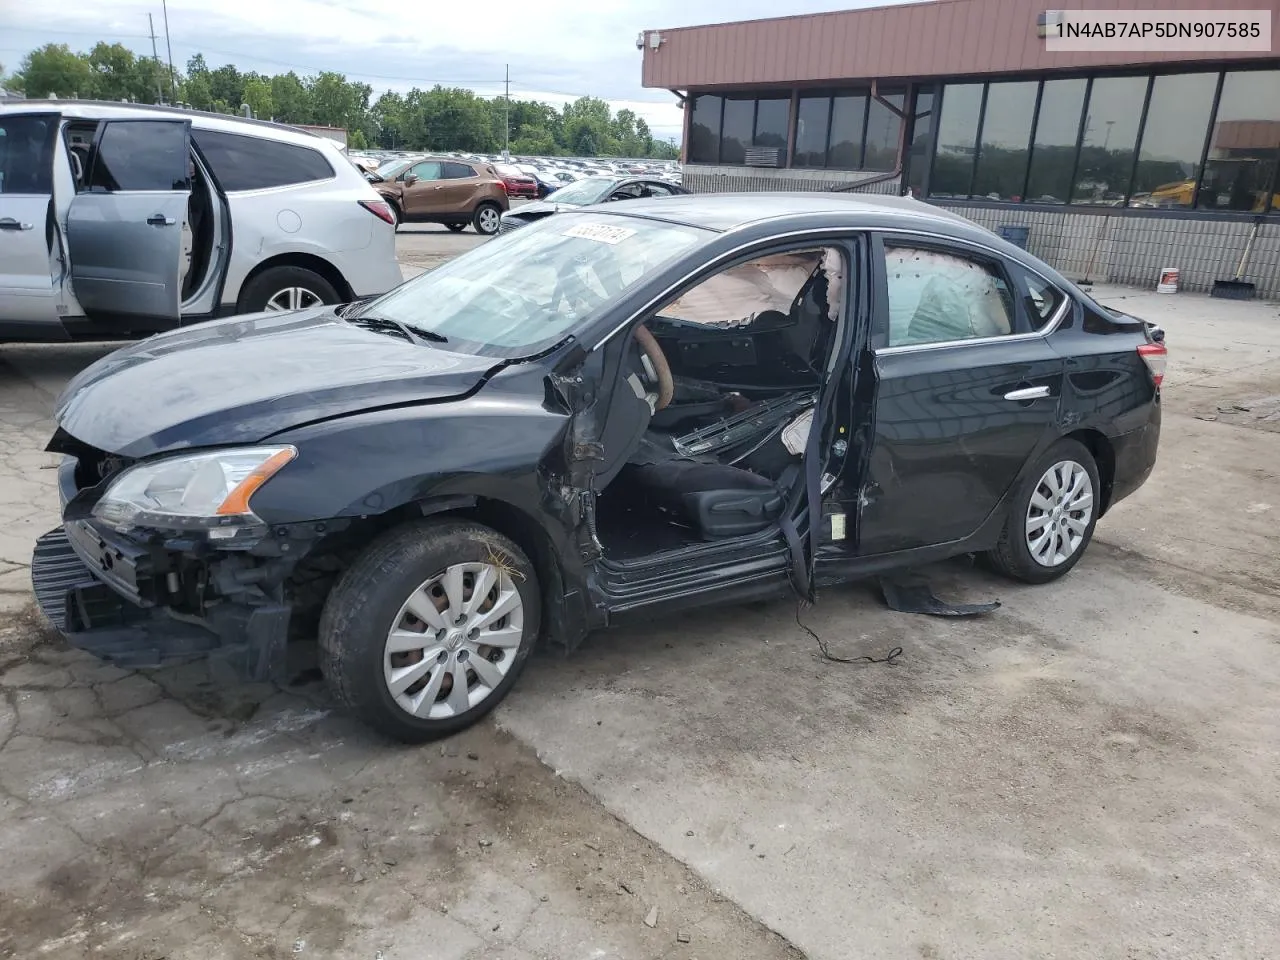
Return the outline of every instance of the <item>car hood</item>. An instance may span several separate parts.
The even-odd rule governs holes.
[[[511,211],[507,216],[530,219],[566,211],[585,209],[577,205],[556,203],[547,199],[523,204]]]
[[[104,357],[72,379],[59,399],[55,416],[60,427],[76,439],[113,454],[133,458],[180,448],[257,442],[290,427],[379,407],[437,402],[467,394],[503,361],[408,342],[399,336],[353,326],[337,316],[333,306],[292,313],[264,313],[216,321],[153,337]]]

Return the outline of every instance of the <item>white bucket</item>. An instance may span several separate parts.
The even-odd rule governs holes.
[[[1179,268],[1173,267],[1165,267],[1160,270],[1156,292],[1162,294],[1174,294],[1177,292],[1180,273]]]

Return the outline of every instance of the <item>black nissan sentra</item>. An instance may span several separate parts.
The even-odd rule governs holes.
[[[798,591],[973,552],[1018,581],[1050,583],[1081,561],[1099,517],[1148,478],[1157,452],[1165,349],[1160,329],[1102,307],[1045,264],[963,219],[907,199],[826,195],[721,195],[642,200],[557,216],[486,244],[376,299],[352,305],[234,318],[156,336],[103,358],[70,383],[56,410],[63,525],[40,539],[31,569],[41,607],[71,643],[126,667],[148,667],[210,654],[256,679],[281,672],[289,639],[319,637],[322,669],[336,697],[381,731],[410,742],[447,734],[474,722],[508,693],[537,639],[566,647],[628,615]]]

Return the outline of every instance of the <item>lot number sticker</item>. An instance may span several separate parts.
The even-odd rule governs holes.
[[[636,231],[632,228],[587,223],[577,225],[565,231],[563,235],[569,237],[581,238],[612,245],[616,245],[634,235]]]

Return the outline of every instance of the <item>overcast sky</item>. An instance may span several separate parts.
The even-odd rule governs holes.
[[[869,6],[868,0],[489,0],[485,2],[337,0],[167,0],[174,62],[181,70],[190,56],[201,51],[212,68],[232,61],[241,69],[274,74],[293,69],[304,75],[330,69],[371,84],[376,92],[443,85],[468,87],[486,96],[501,93],[504,65],[510,64],[512,97],[541,99],[558,104],[580,95],[602,96],[618,108],[630,106],[662,137],[679,136],[680,116],[672,95],[640,86],[641,55],[634,45],[639,30]],[[93,0],[85,4],[55,4],[42,13],[28,0],[0,0],[0,64],[13,71],[27,51],[49,42],[67,43],[73,50],[88,50],[97,40],[120,41],[140,53],[150,54],[146,14],[153,13],[161,58],[165,56],[160,0]]]

